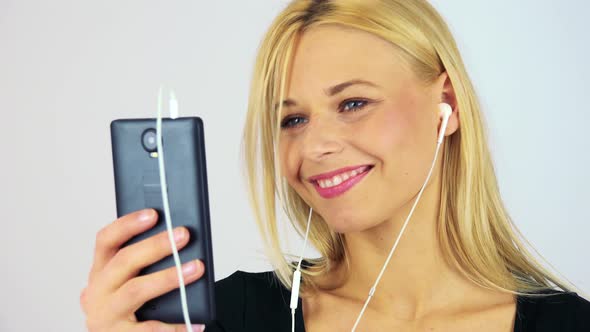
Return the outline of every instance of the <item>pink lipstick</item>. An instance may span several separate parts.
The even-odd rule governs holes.
[[[348,167],[310,177],[309,180],[314,186],[320,196],[329,199],[341,195],[358,183],[369,173],[373,166],[371,165],[362,165],[360,166],[356,166]]]

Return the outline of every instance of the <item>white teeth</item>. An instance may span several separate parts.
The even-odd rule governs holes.
[[[317,181],[320,188],[326,188],[336,186],[349,179],[358,175],[362,173],[368,169],[368,168],[369,167],[363,166],[351,171],[342,173],[338,175],[333,176],[332,178],[319,180]]]

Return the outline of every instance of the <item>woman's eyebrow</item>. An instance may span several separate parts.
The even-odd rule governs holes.
[[[324,93],[328,96],[333,96],[341,92],[347,88],[354,85],[367,85],[372,87],[379,88],[380,86],[372,82],[366,80],[360,79],[353,79],[348,81],[335,85],[326,89],[324,89]],[[282,102],[283,107],[297,106],[297,102],[291,99],[287,99]],[[278,103],[275,107],[275,111],[278,107]]]
[[[366,80],[358,79],[352,79],[354,80],[347,81],[336,85],[325,90],[324,90],[326,95],[328,96],[332,96],[341,92],[347,88],[354,85],[366,85],[377,88],[379,87],[378,85],[372,82]]]

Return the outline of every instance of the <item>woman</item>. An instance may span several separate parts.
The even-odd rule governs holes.
[[[296,263],[284,256],[278,239],[276,214],[277,196],[296,229],[303,234],[310,214],[309,242],[322,254],[320,258],[303,261],[301,295],[294,320],[297,331],[347,331],[358,323],[358,331],[590,331],[590,303],[576,294],[575,289],[549,272],[526,250],[501,201],[481,119],[478,102],[455,43],[442,17],[424,0],[341,0],[325,1],[295,0],[279,15],[264,38],[256,63],[244,139],[249,185],[256,218],[275,271],[263,273],[237,272],[216,284],[218,321],[207,327],[207,331],[287,331],[291,328],[290,289]],[[118,248],[124,241],[155,224],[156,214],[150,210],[124,216],[102,230],[97,237],[96,255],[88,286],[81,299],[90,331],[184,331],[183,327],[152,322],[136,323],[133,313],[141,304],[176,287],[175,271],[171,269],[138,279],[133,277],[139,268],[170,254],[163,236],[145,240],[145,245],[125,254],[143,258],[134,266],[125,265]],[[362,315],[360,310],[396,239],[395,251]],[[187,274],[187,283],[199,279],[205,267],[199,262]],[[452,112],[444,128],[438,106],[449,105]],[[439,129],[443,132],[444,142],[437,151]],[[180,247],[187,242],[187,233],[181,230]],[[422,189],[434,159],[432,175]],[[146,222],[136,222],[141,215]]]

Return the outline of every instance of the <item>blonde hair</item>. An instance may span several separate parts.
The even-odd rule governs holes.
[[[479,103],[453,37],[443,19],[426,0],[349,0],[329,1],[295,0],[290,3],[273,22],[261,44],[254,69],[243,141],[249,194],[258,226],[272,264],[279,279],[286,287],[290,287],[294,264],[282,253],[277,218],[278,202],[300,235],[305,228],[309,207],[280,175],[276,156],[279,130],[279,117],[284,97],[288,70],[298,36],[307,29],[322,24],[338,24],[371,33],[395,45],[418,78],[427,83],[432,82],[446,71],[455,91],[461,126],[459,131],[446,138],[444,148],[439,220],[437,224],[438,236],[445,260],[471,281],[483,287],[516,294],[526,295],[557,286],[565,291],[579,291],[572,285],[561,280],[543,266],[525,247],[525,243],[530,246],[512,222],[501,199],[487,142]],[[311,277],[329,271],[334,264],[347,264],[346,248],[342,236],[332,231],[320,216],[313,213],[309,240],[322,256],[311,261],[312,267],[303,270],[303,287],[306,292],[315,287]]]

